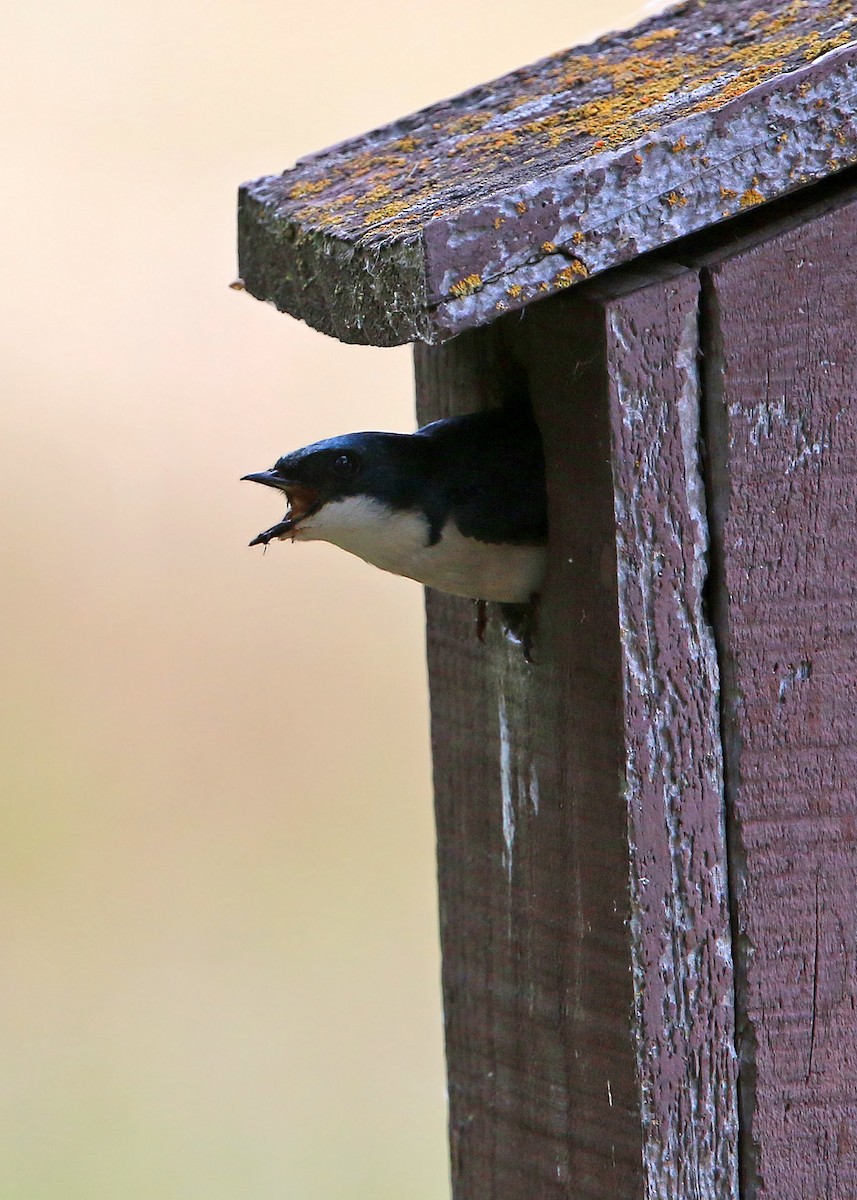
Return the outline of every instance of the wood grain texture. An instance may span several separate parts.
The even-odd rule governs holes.
[[[629,909],[627,817],[619,798],[621,703],[607,410],[580,371],[573,345],[582,328],[567,311],[553,355],[552,397],[543,397],[563,456],[549,467],[554,476],[552,522],[564,531],[544,596],[532,664],[492,626],[485,647],[476,642],[471,604],[428,592],[430,667],[453,1188],[455,1200],[512,1200],[635,1197],[643,1195],[642,1136],[630,1017],[634,1003],[626,921]],[[471,370],[459,357],[478,356],[480,331],[466,344],[418,351],[420,418],[472,409]]]
[[[660,280],[637,280],[606,293],[591,289],[535,307],[524,318],[469,333],[438,349],[416,348],[420,421],[504,399],[514,363],[523,371],[546,441],[552,553],[531,665],[492,627],[486,647],[476,642],[470,604],[428,592],[429,645],[453,1182],[455,1200],[643,1200],[732,1200],[736,1193],[736,1109],[731,974],[714,652],[701,612],[706,532],[697,458],[696,275],[668,270]]]
[[[857,10],[845,0],[690,0],[626,32],[566,51],[300,161],[293,169],[244,184],[239,194],[239,271],[249,292],[343,340],[388,345],[418,339],[435,343],[575,284],[580,280],[857,162]]]
[[[617,297],[605,297],[612,428],[620,626],[624,682],[625,800],[628,808],[632,889],[631,943],[636,985],[637,1041],[650,1200],[722,1200],[737,1196],[737,1066],[734,1044],[734,998],[719,726],[719,679],[714,641],[704,610],[703,589],[707,574],[708,526],[699,457],[698,276],[685,270],[644,287],[625,280]]]
[[[844,1200],[857,1195],[857,654],[857,361],[853,349],[857,318],[857,205],[852,202],[746,250],[719,255],[706,273],[706,419],[715,550],[717,627],[723,680],[723,710],[730,839],[736,921],[744,1200]]]

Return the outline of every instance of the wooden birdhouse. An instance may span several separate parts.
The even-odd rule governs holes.
[[[452,1173],[455,1200],[854,1200],[857,1181],[857,174],[857,4],[840,0],[691,0],[625,33],[558,54],[241,188],[239,269],[248,291],[341,340],[386,345],[414,341],[419,422],[527,398],[543,431],[549,496],[550,559],[530,662],[494,622],[480,645],[470,602],[429,591],[427,601]]]

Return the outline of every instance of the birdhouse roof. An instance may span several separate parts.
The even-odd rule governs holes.
[[[746,0],[690,0],[630,30],[567,50],[386,126],[303,159],[290,170],[243,185],[239,205],[239,265],[246,289],[343,341],[388,345],[417,340],[439,342],[656,248],[857,162],[857,4],[847,0],[778,0],[764,9]]]

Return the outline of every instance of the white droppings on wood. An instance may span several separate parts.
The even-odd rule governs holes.
[[[501,690],[499,698],[500,766],[502,803],[502,821],[504,845],[503,864],[506,869],[509,882],[511,884],[513,865],[513,857],[516,826],[516,818],[513,789],[512,749],[505,697]]]
[[[534,814],[538,816],[539,810],[540,796],[538,774],[534,763],[530,763],[529,795],[530,803]]]
[[[812,670],[810,661],[802,661],[798,664],[789,667],[780,678],[778,693],[778,704],[782,705],[791,689],[797,684],[805,682],[811,678]]]
[[[498,711],[501,800],[503,842],[502,862],[511,886],[516,840],[522,823],[538,816],[540,804],[540,785],[537,767],[532,755],[530,700],[527,679],[530,667],[518,646],[510,647],[507,635],[507,645],[497,658],[496,690]]]
[[[646,1172],[646,1197],[717,1200],[738,1194],[733,1162],[736,1133],[734,1042],[728,1007],[732,983],[722,817],[722,782],[717,727],[718,673],[716,651],[703,604],[709,542],[705,492],[699,460],[700,381],[698,363],[699,337],[696,280],[665,282],[658,305],[641,298],[616,302],[609,314],[613,429],[618,601],[628,736],[622,785],[629,814],[632,957]],[[683,1082],[681,1107],[674,1107],[664,1083],[666,1062]],[[746,435],[764,438],[780,414],[760,410]],[[717,973],[707,970],[715,947]]]

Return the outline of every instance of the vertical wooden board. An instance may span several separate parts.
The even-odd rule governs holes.
[[[649,1196],[654,1200],[722,1200],[737,1196],[737,1067],[734,1044],[734,997],[719,725],[719,684],[714,639],[704,611],[703,588],[707,575],[708,525],[699,459],[698,275],[680,270],[642,287],[625,280],[618,295],[604,299],[608,336],[620,622],[624,685],[626,784],[632,879],[632,950],[635,970],[638,1050]]]
[[[777,1200],[857,1196],[857,669],[857,324],[857,206],[853,203],[711,265],[706,287],[706,366],[707,428],[714,516],[717,626],[724,690],[723,715],[739,952],[736,965],[740,1015],[743,1196]]]
[[[697,275],[676,269],[540,304],[525,315],[416,354],[421,421],[501,401],[515,361],[522,368],[545,439],[551,522],[551,558],[531,665],[493,629],[484,648],[475,640],[470,604],[428,592],[429,646],[454,1196],[459,1200],[559,1197],[578,1200],[733,1200],[736,1194],[736,1065],[715,652],[702,608],[708,534],[698,462]]]
[[[538,325],[525,355],[540,415],[559,448],[550,464],[556,555],[543,599],[532,665],[493,625],[485,647],[476,642],[471,604],[434,593],[428,595],[429,645],[453,1184],[455,1200],[633,1200],[644,1195],[639,1098],[630,1025],[633,994],[628,934],[629,888],[626,811],[620,794],[622,706],[603,330],[594,318],[563,305],[545,329]],[[478,408],[492,357],[487,341],[502,333],[495,327],[436,349],[421,348],[417,354],[420,419]],[[495,396],[504,392],[502,363],[495,374]]]

